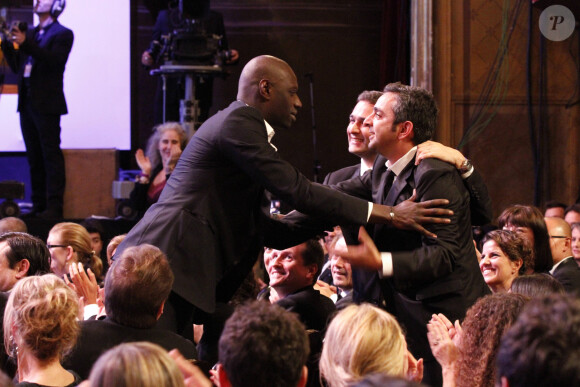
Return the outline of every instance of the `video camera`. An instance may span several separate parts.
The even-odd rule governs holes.
[[[223,50],[221,42],[222,37],[214,34],[207,30],[204,22],[209,14],[209,0],[202,1],[196,0],[179,0],[178,8],[169,8],[169,25],[178,27],[166,35],[161,36],[161,41],[154,40],[148,50],[156,63],[165,64],[196,65],[214,65],[221,66],[231,58],[231,51]]]

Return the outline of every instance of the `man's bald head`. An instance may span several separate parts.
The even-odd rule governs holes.
[[[247,63],[240,75],[237,98],[260,111],[266,120],[273,126],[287,128],[295,121],[297,112],[302,105],[297,95],[298,87],[297,79],[292,69],[285,61],[272,56],[262,55],[254,58]]]
[[[546,217],[545,220],[550,239],[550,247],[551,247],[554,264],[558,263],[563,259],[572,256],[571,241],[571,227],[564,219],[556,217]]]

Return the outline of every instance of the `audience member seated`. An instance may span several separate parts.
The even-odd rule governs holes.
[[[305,386],[308,371],[305,365],[309,354],[308,338],[304,327],[293,313],[289,313],[277,305],[272,305],[265,302],[259,301],[240,306],[227,321],[219,342],[219,363],[217,367],[217,376],[220,386],[225,387],[269,386],[286,387]]]
[[[499,293],[482,297],[468,310],[462,326],[457,320],[454,325],[442,314],[434,315],[428,325],[428,338],[433,354],[442,367],[444,387],[469,386],[493,387],[496,379],[495,368],[497,353],[502,335],[514,322],[529,298],[519,294]]]
[[[573,257],[571,244],[572,234],[570,226],[563,218],[545,218],[546,223],[550,237],[550,242],[554,266],[550,272],[564,287],[566,292],[580,295],[580,269]]]
[[[188,358],[192,359],[196,357],[196,351],[193,343],[171,332],[154,328],[163,311],[163,307],[173,284],[173,275],[166,257],[158,248],[150,245],[141,245],[129,248],[116,260],[109,270],[105,280],[105,302],[107,317],[103,320],[89,320],[81,322],[81,332],[78,342],[66,364],[79,373],[84,378],[88,378],[90,369],[102,352],[124,342],[147,341],[157,344],[168,350],[176,348]]]
[[[533,248],[533,253],[534,265],[526,267],[525,275],[534,272],[542,272],[547,273],[552,269],[553,263],[550,247],[549,237],[543,216],[537,207],[521,205],[514,205],[504,210],[498,219],[499,228],[514,231],[527,240]]]
[[[268,300],[272,303],[276,303],[287,310],[297,313],[300,319],[308,329],[324,331],[330,317],[335,311],[334,303],[328,298],[322,295],[313,286],[320,272],[324,255],[322,248],[318,240],[312,239],[304,243],[284,250],[278,250],[266,248],[264,254],[264,263],[270,279],[269,286],[258,295],[258,300]]]
[[[333,282],[333,283],[337,288],[337,293],[330,298],[335,302],[336,309],[341,309],[353,303],[352,293],[353,289],[352,270],[350,263],[334,251],[335,248],[346,249],[346,243],[342,232],[339,230],[336,234],[330,249],[330,264]]]
[[[320,363],[320,374],[329,387],[346,387],[358,381],[368,374],[379,373],[406,378],[416,381],[421,381],[423,374],[423,367],[422,360],[416,361],[407,349],[407,345],[401,328],[394,317],[385,311],[369,304],[362,304],[349,306],[337,313],[329,325],[325,338]]]
[[[550,275],[545,273],[536,273],[529,275],[524,275],[516,277],[513,281],[510,290],[513,293],[520,294],[532,298],[537,298],[552,294],[564,294],[565,290],[563,286],[560,282]]]
[[[103,257],[103,251],[105,236],[104,230],[99,220],[91,218],[87,218],[80,223],[88,232],[91,239],[91,243],[92,249],[100,259]]]
[[[89,387],[184,387],[184,377],[173,359],[168,355],[167,351],[158,345],[146,342],[134,342],[121,344],[105,352],[97,361],[92,368],[89,379]]]
[[[565,213],[565,220],[570,224],[580,222],[580,203],[575,203],[566,208]]]
[[[580,222],[575,222],[577,223],[572,223],[571,227],[572,229],[572,241],[571,243],[573,256],[577,264],[580,266]]]
[[[566,204],[560,202],[554,201],[550,201],[546,203],[544,217],[556,217],[564,219],[565,214]]]
[[[12,289],[16,282],[27,276],[48,274],[51,271],[50,264],[50,254],[45,244],[40,239],[25,233],[17,232],[10,232],[0,235],[0,292],[6,292]]]
[[[165,185],[167,179],[172,172],[181,154],[187,143],[187,134],[181,125],[176,122],[167,122],[154,127],[152,136],[149,138],[145,154],[142,149],[138,149],[135,155],[136,161],[142,172],[137,176],[135,187],[131,193],[130,200],[131,204],[138,212],[140,219],[152,204],[156,203]]]
[[[7,232],[20,232],[27,233],[27,228],[26,223],[20,219],[15,217],[7,217],[0,219],[0,235]]]
[[[125,238],[127,234],[123,234],[113,237],[107,246],[106,250],[107,260],[109,267],[112,265],[112,258],[117,248],[120,244]]]
[[[3,315],[10,291],[19,280],[28,276],[45,274],[50,273],[50,254],[45,244],[40,239],[25,233],[17,232],[8,232],[0,235],[0,315]],[[10,362],[3,350],[0,354],[0,369],[13,377],[16,371],[14,363]],[[0,339],[3,347],[3,325],[0,334]]]
[[[59,278],[51,273],[46,275],[28,277],[19,281],[12,290],[6,306],[4,317],[4,326],[12,328],[4,330],[4,340],[6,352],[15,359],[18,367],[18,386],[76,386],[83,380],[73,371],[65,369],[61,364],[61,357],[67,354],[75,344],[79,331],[77,319],[78,313],[78,302],[76,294]]]
[[[531,300],[521,313],[517,320],[502,338],[498,353],[496,385],[504,387],[553,386],[578,386],[580,379],[580,299],[567,295],[551,295],[540,299]]]
[[[523,275],[526,271],[527,265],[534,261],[531,260],[532,252],[528,242],[514,232],[505,230],[495,230],[488,233],[483,240],[483,246],[480,263],[479,264],[484,280],[493,293],[509,291],[513,280],[519,275]]]
[[[56,223],[49,232],[47,240],[47,246],[50,252],[51,258],[51,268],[54,273],[61,278],[69,272],[69,266],[74,263],[81,263],[86,270],[91,269],[98,281],[102,280],[103,266],[101,259],[95,253],[92,247],[90,235],[84,227],[78,224],[70,222]]]

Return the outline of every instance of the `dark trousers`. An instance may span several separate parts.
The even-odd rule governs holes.
[[[30,172],[32,195],[31,199],[35,210],[41,211],[47,208],[61,212],[63,208],[63,199],[65,187],[65,168],[64,157],[60,145],[60,118],[60,114],[44,114],[37,111],[26,101],[20,111],[20,121],[23,138],[25,143]]]

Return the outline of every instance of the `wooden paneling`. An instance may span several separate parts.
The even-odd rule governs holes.
[[[437,138],[448,145],[457,146],[475,108],[498,49],[501,36],[502,8],[506,2],[499,0],[472,0],[452,2],[434,2],[434,92],[441,110]],[[489,124],[478,137],[468,143],[462,150],[474,163],[484,176],[491,194],[496,217],[506,206],[513,203],[534,204],[534,169],[527,102],[526,61],[528,23],[528,3],[524,2],[512,35],[505,64],[508,84],[504,97]],[[575,92],[578,76],[574,61],[578,56],[578,30],[565,42],[545,41],[545,119],[540,123],[539,110],[540,40],[538,26],[539,10],[533,9],[531,62],[532,76],[532,101],[535,130],[542,124],[545,135],[539,139],[542,162],[539,172],[538,205],[542,205],[550,199],[571,203],[577,198],[580,178],[580,116],[580,105],[569,108],[565,106]],[[509,2],[512,8],[518,2]]]
[[[93,215],[115,217],[115,201],[112,196],[112,182],[116,179],[118,170],[117,150],[113,149],[64,149],[66,176],[66,188],[64,198],[64,219],[71,219],[85,218]]]

